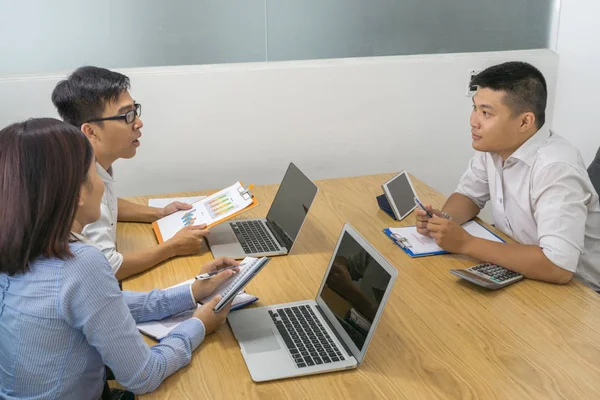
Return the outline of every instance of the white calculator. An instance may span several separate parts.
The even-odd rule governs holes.
[[[483,263],[466,269],[454,269],[449,272],[472,283],[490,289],[499,289],[523,279],[523,275],[495,264],[487,263]]]

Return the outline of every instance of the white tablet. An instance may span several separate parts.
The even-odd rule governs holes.
[[[401,220],[407,216],[416,207],[414,199],[416,195],[414,188],[407,172],[403,171],[383,184],[382,187],[386,197],[395,215],[397,220]]]

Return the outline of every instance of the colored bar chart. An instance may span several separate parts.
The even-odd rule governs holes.
[[[188,212],[184,214],[181,218],[182,221],[184,226],[188,226],[193,224],[196,218],[195,215],[195,209],[193,209]]]
[[[217,218],[221,215],[233,210],[235,206],[231,198],[227,194],[223,194],[211,200],[206,204],[209,212],[212,218]]]

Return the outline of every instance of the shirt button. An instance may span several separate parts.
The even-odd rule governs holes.
[[[499,199],[500,204],[504,203],[503,202],[503,199],[501,199],[503,198]]]

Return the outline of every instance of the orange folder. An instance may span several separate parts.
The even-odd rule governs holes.
[[[207,225],[207,228],[210,228],[239,215],[259,205],[259,203],[255,196],[251,195],[252,202],[244,208],[238,211],[219,220]],[[162,233],[159,226],[158,221],[152,223],[153,230],[157,238],[159,243],[164,243],[165,241]],[[249,185],[246,190],[249,191],[255,186]],[[242,182],[239,183],[243,186]]]

